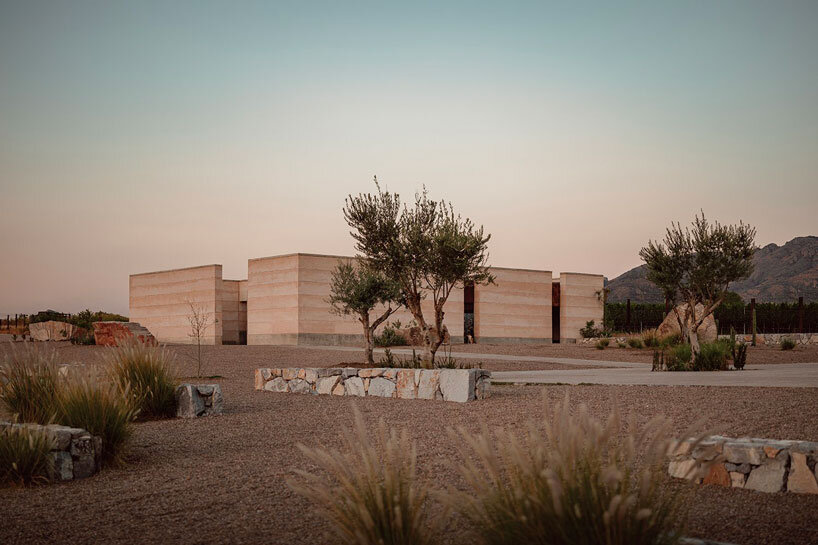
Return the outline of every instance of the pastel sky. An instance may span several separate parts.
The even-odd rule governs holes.
[[[760,245],[818,232],[818,2],[491,2],[129,2],[47,1],[0,1],[0,314],[29,313],[46,307],[72,313],[87,307],[127,313],[128,273],[222,262],[226,278],[246,278],[247,258],[294,252],[350,254],[354,249],[340,211],[346,194],[373,190],[372,175],[408,198],[425,183],[434,198],[445,198],[490,232],[493,265],[600,273],[613,277],[640,263],[637,251],[673,220],[688,222],[699,209],[724,222],[748,221],[757,227]]]

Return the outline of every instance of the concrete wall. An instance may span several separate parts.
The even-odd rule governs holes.
[[[323,344],[360,345],[363,339],[361,323],[355,317],[334,315],[326,301],[329,296],[331,274],[338,262],[350,257],[312,254],[295,254],[250,260],[248,267],[248,344]],[[444,323],[449,330],[453,342],[463,342],[463,289],[457,289],[452,292],[444,308]],[[404,325],[408,325],[413,319],[410,311],[403,309],[390,316],[389,322],[399,320]],[[431,321],[433,309],[431,300],[426,300],[423,305],[425,318]],[[371,313],[373,317],[383,312],[383,308],[377,308]]]
[[[496,278],[496,285],[475,286],[475,334],[477,343],[527,342],[534,343],[544,343],[551,342],[552,332],[552,273],[548,271],[541,271],[501,268],[491,268]]]
[[[132,322],[137,322],[149,329],[159,342],[168,343],[191,343],[191,329],[188,317],[191,313],[190,303],[209,314],[212,322],[217,322],[206,329],[202,342],[206,344],[222,344],[222,308],[223,294],[221,265],[206,265],[203,266],[131,275],[129,279],[129,317]]]
[[[603,320],[603,303],[599,293],[603,288],[603,275],[576,273],[560,273],[560,332],[561,342],[570,342],[581,337],[579,330],[585,326],[587,321],[593,320],[598,326]]]

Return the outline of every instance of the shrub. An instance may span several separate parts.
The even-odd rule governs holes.
[[[399,346],[403,346],[408,344],[403,336],[398,333],[400,329],[401,325],[399,321],[395,321],[397,322],[385,324],[381,333],[374,336],[374,342],[376,346],[380,347]]]
[[[644,344],[643,344],[642,340],[641,340],[637,338],[629,338],[627,341],[627,345],[631,348],[641,349],[644,348]]]
[[[655,329],[651,329],[643,332],[642,337],[642,341],[645,347],[652,348],[657,348],[660,344],[660,340]]]
[[[674,332],[660,339],[660,346],[665,347],[670,347],[679,345],[683,343],[683,340],[680,333]]]
[[[45,431],[26,426],[13,426],[0,427],[0,483],[8,483],[26,485],[47,481],[51,470],[53,461],[49,454],[50,450],[54,447],[54,438]]]
[[[796,345],[795,341],[789,338],[782,338],[780,342],[780,346],[781,350],[793,350],[796,346]]]
[[[733,364],[734,368],[740,370],[745,368],[746,362],[748,346],[746,343],[742,342],[741,343],[737,343],[733,346],[732,353]]]
[[[355,428],[344,430],[341,436],[345,452],[307,447],[299,443],[298,448],[312,462],[329,475],[330,479],[301,470],[294,471],[303,479],[287,479],[287,484],[297,493],[312,501],[329,521],[340,543],[360,545],[393,544],[430,544],[436,542],[438,523],[431,519],[427,501],[429,489],[418,481],[416,475],[416,446],[409,441],[407,431],[388,430],[382,418],[375,434],[368,430],[359,411],[354,409]]]
[[[55,353],[52,351],[45,353],[26,345],[22,351],[14,348],[5,357],[0,369],[0,402],[21,421],[42,424],[49,424],[55,416],[55,393],[59,385],[59,379]]]
[[[629,421],[629,434],[623,442],[618,435],[621,424],[617,410],[603,423],[592,417],[584,404],[572,414],[567,396],[564,402],[556,405],[552,419],[546,403],[543,435],[539,424],[531,422],[521,438],[510,430],[498,429],[492,437],[484,425],[482,433],[476,435],[461,428],[452,437],[460,451],[457,464],[468,486],[467,491],[449,491],[446,502],[470,521],[476,543],[503,545],[522,543],[585,544],[671,544],[679,541],[677,522],[681,505],[679,490],[662,486],[664,462],[671,442],[669,422],[660,418],[651,420],[642,433],[637,433],[635,420]]]
[[[618,348],[624,348],[628,345],[626,343],[621,341],[617,341],[617,344]]]
[[[138,410],[132,407],[130,393],[127,388],[123,390],[119,385],[86,378],[77,378],[65,382],[58,392],[56,403],[57,407],[57,422],[63,425],[85,429],[92,435],[102,437],[102,461],[106,463],[120,463],[122,452],[132,432],[131,426]]]
[[[693,371],[709,371],[726,370],[728,366],[728,358],[732,352],[728,342],[718,340],[710,343],[701,343],[699,355],[694,359],[692,367]]]
[[[598,340],[595,346],[597,350],[604,350],[609,344],[609,339],[605,338]]]
[[[692,351],[689,344],[679,344],[668,349],[668,350],[665,360],[666,369],[669,371],[686,371],[691,370]]]
[[[70,339],[71,344],[78,345],[95,345],[95,339],[94,334],[92,330],[83,330],[76,336]]]
[[[132,407],[138,410],[138,418],[143,419],[173,417],[176,409],[175,393],[177,382],[173,357],[166,349],[155,346],[149,346],[136,340],[130,340],[111,350],[107,359],[112,378],[120,387],[122,391],[128,391]]]
[[[592,338],[600,336],[600,330],[595,327],[595,320],[591,320],[586,322],[586,326],[580,329],[580,333],[583,338]]]

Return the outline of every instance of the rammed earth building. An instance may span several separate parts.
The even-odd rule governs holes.
[[[342,317],[331,313],[328,302],[331,274],[337,263],[350,257],[299,253],[248,260],[247,280],[222,279],[222,266],[217,264],[130,275],[129,284],[130,320],[146,326],[161,343],[191,343],[189,317],[192,305],[210,315],[214,323],[206,330],[204,342],[211,344],[359,345],[363,339],[360,323],[353,317]],[[462,343],[469,334],[476,343],[532,343],[573,342],[580,337],[579,331],[590,319],[600,324],[603,317],[603,275],[561,272],[557,278],[551,271],[492,267],[497,285],[467,287],[453,291],[444,307],[444,322],[454,343]],[[389,319],[407,325],[412,321],[411,313],[403,308]],[[427,321],[432,317],[431,300],[423,303]]]

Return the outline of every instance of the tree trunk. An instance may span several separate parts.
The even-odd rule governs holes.
[[[373,335],[375,327],[370,326],[369,321],[369,313],[363,314],[362,312],[360,320],[363,326],[365,342],[365,350],[366,360],[368,364],[374,366],[373,345]]]
[[[691,358],[695,361],[698,356],[700,352],[700,344],[699,344],[697,328],[690,328],[688,332],[688,337],[693,357]]]

